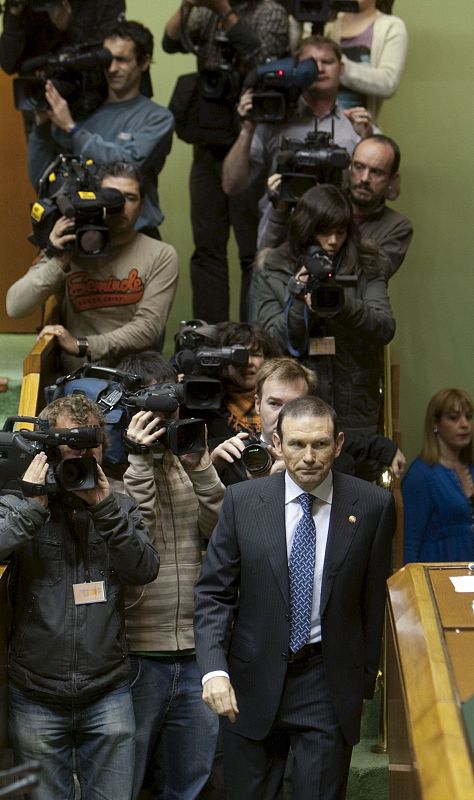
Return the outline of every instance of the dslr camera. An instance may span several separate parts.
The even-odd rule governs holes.
[[[283,137],[276,159],[277,161],[276,172],[283,174],[277,199],[293,204],[310,188],[320,183],[328,183],[341,187],[343,172],[350,164],[350,156],[346,149],[334,143],[334,133],[318,131],[316,126],[314,131],[309,132],[304,140],[300,140]]]
[[[319,245],[310,245],[300,257],[298,261],[299,267],[304,265],[310,276],[306,284],[298,283],[292,278],[289,287],[292,294],[311,294],[311,306],[313,310],[318,312],[319,316],[329,316],[339,312],[343,308],[344,300],[344,289],[356,285],[359,278],[355,275],[337,275],[332,260]]]
[[[273,463],[273,459],[268,449],[268,445],[257,437],[249,437],[245,442],[245,447],[241,454],[241,463],[248,472],[253,475],[264,475],[270,470]]]
[[[7,417],[0,435],[0,490],[4,493],[20,493],[26,496],[31,496],[91,489],[98,483],[97,461],[91,455],[61,460],[58,445],[64,445],[79,450],[98,447],[103,441],[103,429],[90,426],[67,429],[50,429],[48,421],[33,417]],[[22,481],[22,476],[35,456],[41,452],[46,453],[48,460],[48,468],[45,485],[35,484]],[[36,430],[21,429],[13,432],[14,423],[34,423]]]
[[[70,230],[76,237],[75,242],[64,250],[73,250],[79,256],[92,258],[109,255],[110,251],[110,237],[106,219],[107,215],[120,213],[125,201],[121,192],[112,188],[97,188],[96,167],[92,161],[87,161],[81,156],[59,155],[42,176],[39,183],[39,199],[31,206],[32,231],[29,240],[40,248],[50,250],[49,237],[53,226],[62,215],[75,220]]]

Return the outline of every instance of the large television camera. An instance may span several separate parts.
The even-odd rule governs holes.
[[[107,256],[110,252],[110,237],[106,219],[107,215],[120,213],[125,203],[123,194],[115,188],[97,188],[97,169],[94,163],[86,160],[81,156],[59,155],[43,174],[39,183],[39,199],[33,203],[31,210],[32,230],[29,240],[40,248],[48,248],[51,230],[61,215],[72,219],[70,232],[75,234],[75,242],[63,250],[71,250],[83,257]]]
[[[256,123],[270,122],[271,123],[283,121],[286,117],[289,108],[296,103],[301,90],[312,84],[318,78],[318,70],[315,60],[310,58],[298,62],[291,57],[271,61],[260,65],[248,74],[244,82],[244,88],[255,87],[252,98],[252,108],[248,116]]]
[[[310,245],[298,259],[298,264],[305,267],[310,276],[306,284],[300,284],[299,293],[311,295],[311,308],[321,316],[330,316],[337,313],[343,308],[344,300],[344,288],[356,286],[358,279],[357,275],[336,275],[333,261],[319,245]]]
[[[63,5],[63,0],[10,0],[10,2],[4,4],[4,7],[22,9],[26,7],[27,8],[34,12],[48,12]],[[4,9],[0,5],[0,11]]]
[[[300,140],[283,137],[276,158],[276,172],[281,173],[282,178],[277,199],[293,204],[310,188],[320,183],[328,183],[341,187],[343,173],[350,163],[350,156],[346,149],[334,143],[334,133],[317,131],[317,119],[315,125],[315,130],[308,133],[304,140]]]
[[[205,99],[215,101],[235,101],[238,97],[240,90],[242,79],[235,65],[237,54],[224,32],[218,31],[213,40],[215,54],[212,62],[207,62],[199,68],[198,88],[201,94]]]
[[[45,94],[45,86],[48,79],[52,81],[58,91],[67,101],[75,119],[80,120],[89,116],[105,101],[107,94],[107,86],[104,71],[112,62],[111,52],[99,44],[86,43],[65,48],[55,54],[45,54],[28,59],[22,65],[19,77],[13,79],[14,104],[18,110],[30,112],[45,112],[49,109]]]
[[[203,450],[205,446],[205,430],[203,421],[199,419],[166,419],[166,414],[174,413],[186,400],[186,387],[182,384],[154,384],[146,387],[140,386],[139,376],[112,368],[90,364],[86,364],[73,372],[58,379],[55,384],[46,388],[46,401],[50,402],[58,398],[74,394],[83,394],[99,406],[105,415],[106,445],[103,460],[106,467],[126,463],[127,459],[126,451],[145,452],[148,448],[137,445],[124,438],[130,418],[140,409],[163,413],[162,426],[166,428],[165,435],[159,439],[153,449],[169,449],[176,455]]]
[[[206,337],[199,331],[199,327],[193,328],[187,325],[187,331],[178,333],[176,337],[176,352],[174,357],[175,369],[184,375],[183,384],[185,388],[186,396],[183,404],[188,411],[206,410],[213,411],[218,410],[221,406],[224,392],[220,376],[222,367],[226,365],[232,365],[236,367],[243,367],[247,365],[249,356],[248,350],[242,345],[237,345],[221,347],[208,346]]]
[[[98,447],[103,441],[103,430],[92,426],[80,427],[69,429],[49,429],[49,422],[35,417],[14,416],[7,418],[0,433],[0,492],[20,492],[26,496],[35,496],[45,494],[92,489],[97,483],[98,477],[96,460],[91,455],[61,460],[59,445],[66,445],[70,448],[80,450]],[[44,486],[22,481],[22,477],[34,457],[41,452],[47,453],[48,469]],[[32,423],[37,426],[35,430],[22,429],[13,432],[14,423]]]
[[[169,450],[176,455],[198,452],[202,452],[206,446],[205,424],[203,420],[195,418],[187,419],[179,419],[175,418],[167,419],[165,415],[160,421],[159,426],[165,428],[165,432],[152,446],[152,450]],[[182,384],[156,384],[145,387],[134,394],[124,397],[124,404],[129,408],[133,409],[133,413],[140,409],[149,410],[163,414],[174,414],[181,405],[186,402],[186,386]],[[125,437],[125,444],[128,450],[134,452],[149,451],[148,446],[138,445]]]

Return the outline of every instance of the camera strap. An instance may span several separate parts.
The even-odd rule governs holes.
[[[290,296],[285,306],[284,311],[288,334],[287,335],[287,349],[291,356],[299,358],[307,352],[309,343],[309,311],[308,306],[304,303],[303,313],[305,328],[304,340],[301,349],[297,349],[292,345],[289,334],[289,314],[294,302],[294,297]]]

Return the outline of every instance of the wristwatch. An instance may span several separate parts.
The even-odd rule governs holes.
[[[82,358],[86,356],[88,351],[89,345],[88,339],[85,337],[76,337],[76,342],[78,349],[78,356]]]

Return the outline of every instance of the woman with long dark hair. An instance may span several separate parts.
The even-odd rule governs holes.
[[[433,396],[427,407],[422,450],[410,467],[402,484],[404,507],[404,544],[405,562],[474,561],[474,464],[473,441],[473,403],[467,392],[457,389],[443,389]]]
[[[349,428],[375,432],[379,426],[382,394],[383,345],[393,339],[395,324],[387,292],[385,274],[386,262],[377,249],[362,240],[354,223],[350,204],[340,189],[332,185],[319,185],[308,190],[300,199],[290,220],[286,241],[277,248],[264,250],[259,254],[256,274],[254,303],[256,323],[265,329],[285,351],[300,358],[306,365],[316,370],[318,377],[318,394],[336,409],[342,425]]]

